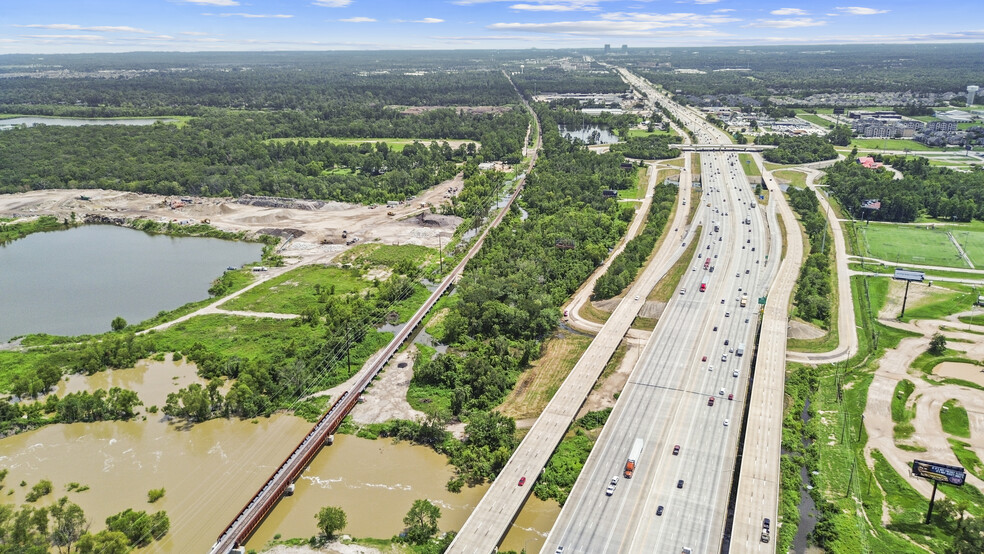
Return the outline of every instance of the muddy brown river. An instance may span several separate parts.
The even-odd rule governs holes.
[[[151,511],[166,510],[171,520],[171,532],[152,548],[155,552],[205,552],[248,499],[312,426],[297,417],[282,415],[254,420],[214,420],[189,427],[167,423],[159,413],[132,421],[54,425],[0,440],[0,466],[10,469],[3,488],[14,493],[0,496],[0,502],[20,505],[31,486],[44,478],[52,481],[55,492],[38,502],[43,505],[65,496],[83,508],[95,531],[103,528],[105,518],[128,508]],[[442,508],[441,530],[458,530],[488,486],[467,488],[457,495],[443,488],[453,472],[444,457],[425,447],[338,435],[333,446],[324,448],[297,482],[296,494],[281,501],[253,536],[247,547],[259,550],[277,533],[285,538],[315,535],[315,514],[324,505],[340,506],[347,512],[348,525],[342,532],[359,537],[389,538],[403,530],[402,519],[415,499],[426,498]],[[59,384],[57,393],[121,386],[136,391],[147,406],[163,406],[167,394],[198,380],[193,363],[143,361],[134,369],[103,372],[90,377],[73,376]],[[538,550],[560,510],[556,503],[530,499],[501,548]],[[164,487],[167,495],[152,505],[147,502],[147,490]],[[65,487],[73,481],[91,487],[85,492],[68,492]]]

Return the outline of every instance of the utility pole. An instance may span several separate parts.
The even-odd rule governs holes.
[[[443,249],[442,240],[440,234],[438,234],[439,244],[439,252],[440,272],[443,277]]]

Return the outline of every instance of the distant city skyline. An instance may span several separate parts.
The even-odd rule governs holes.
[[[34,2],[0,0],[0,53],[44,53],[174,51],[442,49],[599,48],[610,42],[614,51],[626,43],[630,47],[738,46],[797,44],[980,42],[984,42],[984,23],[979,16],[979,0],[958,0],[934,7],[922,2],[881,0],[853,6],[841,1],[809,3],[808,7],[794,7],[803,3],[742,0],[169,0],[42,0]]]

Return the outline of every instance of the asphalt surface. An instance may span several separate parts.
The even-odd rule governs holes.
[[[679,293],[671,299],[613,411],[542,551],[551,552],[563,545],[565,552],[678,552],[685,546],[702,553],[718,549],[723,536],[754,331],[757,323],[757,297],[768,274],[764,261],[765,210],[755,203],[736,154],[703,153],[701,173],[704,191],[697,219],[704,224],[697,253],[682,279]],[[636,437],[646,441],[632,480],[623,477],[626,459]],[[613,476],[620,476],[614,495],[606,495],[606,488]],[[738,358],[732,350],[744,342],[746,355]],[[740,308],[739,297],[750,291],[748,305]],[[704,260],[709,258],[714,271],[704,270]],[[699,290],[702,281],[707,283],[706,293]],[[673,454],[674,444],[681,447],[678,455]],[[714,221],[721,231],[714,232]]]
[[[610,358],[635,318],[647,295],[685,250],[681,246],[694,232],[685,226],[688,210],[679,208],[668,228],[674,229],[650,263],[641,273],[622,301],[609,318],[570,373],[456,536],[447,552],[468,554],[493,552],[506,533],[531,492],[536,480],[554,450],[562,439]],[[688,198],[691,184],[689,170],[681,174],[680,190],[682,198]],[[518,482],[525,477],[521,487]]]

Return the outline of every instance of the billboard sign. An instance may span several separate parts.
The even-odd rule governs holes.
[[[937,463],[919,460],[914,460],[912,464],[912,470],[914,475],[918,477],[959,486],[964,484],[966,474],[964,468],[959,466],[953,466]]]

